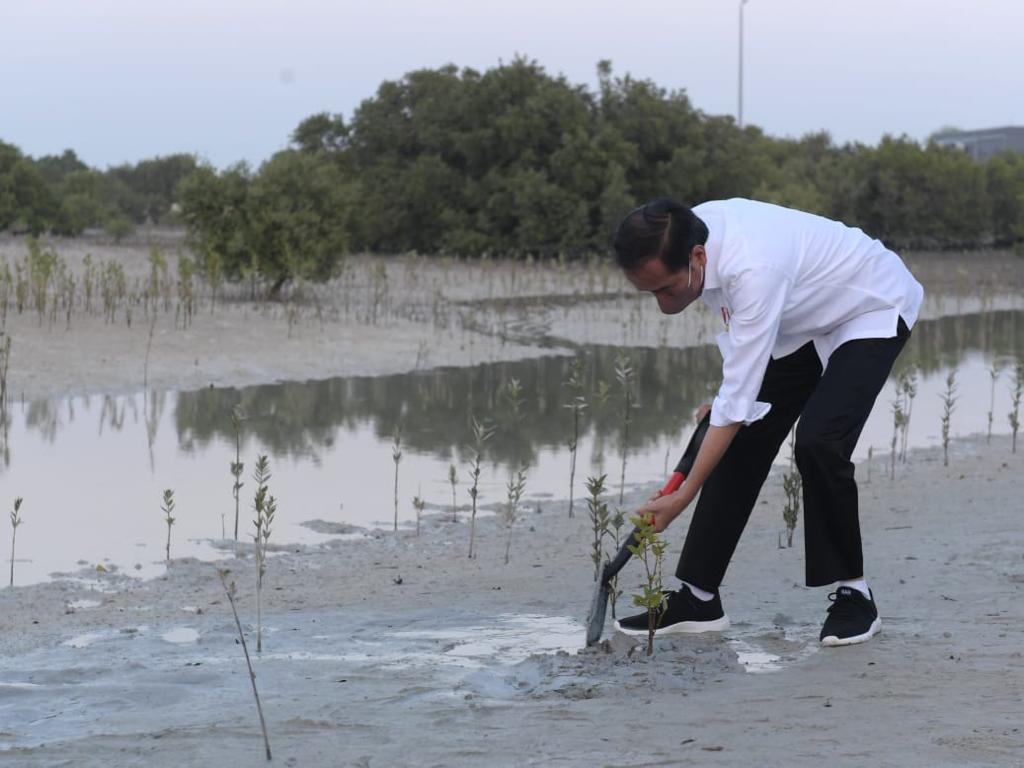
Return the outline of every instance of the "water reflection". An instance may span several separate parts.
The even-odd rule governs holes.
[[[189,451],[215,440],[234,439],[230,417],[231,407],[240,402],[251,417],[244,428],[276,455],[315,456],[330,448],[340,432],[368,422],[379,439],[387,441],[400,425],[405,445],[446,460],[457,457],[472,443],[472,418],[493,420],[500,430],[488,450],[493,459],[510,466],[524,460],[534,463],[540,451],[565,444],[570,417],[564,406],[571,395],[563,388],[573,357],[548,357],[531,360],[379,377],[354,378],[231,389],[209,389],[179,394],[174,419],[182,450]],[[721,360],[716,347],[706,346],[688,349],[648,348],[626,350],[638,374],[639,398],[630,417],[630,448],[643,450],[669,436],[678,436],[687,428],[692,410],[712,396],[719,380]],[[897,372],[915,366],[924,376],[960,365],[972,352],[998,359],[1024,357],[1024,311],[1001,311],[951,317],[919,323],[898,363]],[[623,411],[614,372],[616,356],[625,350],[615,347],[586,347],[580,352],[585,363],[588,404],[586,422],[593,435],[598,453],[618,450]],[[501,389],[514,377],[530,399],[517,422]],[[608,398],[598,396],[603,383],[608,389]]]

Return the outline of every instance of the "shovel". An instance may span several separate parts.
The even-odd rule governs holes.
[[[589,609],[587,623],[586,646],[591,647],[600,640],[603,630],[612,580],[621,570],[632,556],[630,548],[636,546],[638,529],[634,528],[613,559],[605,563]],[[658,496],[663,496],[675,492],[681,485],[692,468],[709,425],[710,411],[700,421],[691,438],[683,455],[665,486],[659,491]]]

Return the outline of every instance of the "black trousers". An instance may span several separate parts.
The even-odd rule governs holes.
[[[858,496],[851,457],[869,413],[910,333],[901,317],[896,338],[852,340],[835,349],[824,371],[811,342],[789,355],[769,362],[758,399],[773,405],[765,418],[741,428],[703,487],[693,515],[676,572],[677,577],[709,592],[717,591],[773,461],[799,416],[794,453],[803,484],[806,579],[807,586],[821,586],[864,575],[858,508]]]

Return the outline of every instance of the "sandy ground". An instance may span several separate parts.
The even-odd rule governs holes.
[[[780,549],[782,481],[771,477],[722,589],[734,627],[723,635],[660,641],[651,660],[620,636],[598,650],[582,651],[583,622],[592,587],[586,518],[566,519],[563,503],[544,503],[544,513],[525,512],[515,529],[511,565],[503,565],[504,533],[497,518],[479,520],[480,558],[466,560],[468,525],[431,517],[421,533],[371,531],[312,547],[282,547],[270,563],[264,600],[265,647],[255,663],[276,762],[288,765],[418,766],[865,765],[919,766],[1024,765],[1024,663],[1019,628],[1024,617],[1020,487],[1024,452],[1011,455],[1008,437],[956,442],[948,469],[937,451],[916,451],[890,482],[879,456],[862,490],[866,556],[885,627],[882,635],[863,647],[819,650],[816,639],[827,606],[826,591],[804,589],[801,549]],[[70,330],[28,314],[8,316],[6,331],[14,339],[9,384],[15,397],[139,390],[145,375],[151,386],[181,388],[399,371],[550,353],[598,337],[610,342],[659,343],[665,329],[644,321],[646,310],[598,270],[501,265],[434,264],[410,259],[388,261],[386,299],[363,261],[303,305],[250,303],[236,295],[183,330],[171,310],[158,314],[150,347],[148,321],[137,304],[131,329],[122,314],[111,324],[76,307]],[[117,573],[82,572],[42,585],[0,590],[0,766],[252,765],[262,760],[258,722],[231,614],[212,565],[176,560],[165,578],[142,583]],[[930,292],[1019,302],[1024,269],[1010,258],[950,256],[926,262]],[[144,249],[77,242],[57,244],[72,268],[85,256],[122,259],[136,284],[146,273]],[[254,566],[249,552],[229,558],[250,643],[255,640]],[[670,343],[698,343],[712,330],[702,320],[679,320]],[[0,259],[21,258],[23,241],[2,241]],[[668,532],[676,556],[686,527],[682,519]],[[640,578],[635,563],[628,572],[629,590]]]

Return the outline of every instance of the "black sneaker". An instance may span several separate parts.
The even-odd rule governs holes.
[[[839,646],[863,643],[881,631],[881,623],[873,597],[867,599],[859,589],[842,586],[828,596],[832,603],[820,634],[820,641],[823,646]]]
[[[729,619],[724,613],[719,595],[716,593],[712,600],[703,601],[694,596],[685,584],[677,591],[666,591],[667,601],[655,629],[659,633],[696,633],[727,630],[730,625]],[[645,612],[616,621],[615,628],[625,634],[646,636],[648,632],[648,613]]]

